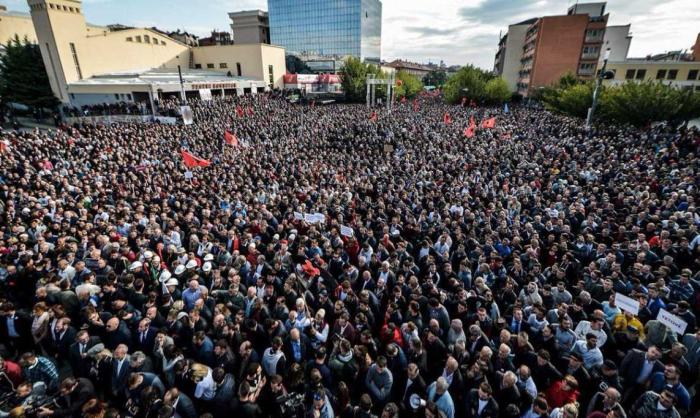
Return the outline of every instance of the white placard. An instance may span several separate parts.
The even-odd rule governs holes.
[[[304,215],[302,213],[298,212],[294,212],[294,219],[297,220],[304,220]]]
[[[193,172],[189,170],[187,170],[186,172],[185,170],[184,176],[187,180],[191,180],[194,176],[193,177]]]
[[[193,113],[190,107],[191,106],[182,106],[180,107],[182,118],[183,116],[183,121],[184,125],[189,125],[193,124]]]
[[[325,215],[324,215],[320,213],[316,213],[313,215],[316,221],[316,222],[325,223]]]
[[[637,315],[639,311],[639,302],[631,298],[620,293],[616,293],[615,298],[615,305],[621,309],[632,314],[633,315]]]
[[[199,89],[199,94],[201,99],[207,101],[211,101],[212,99],[212,94],[210,89]]]
[[[303,216],[306,223],[312,224],[316,222],[316,219],[314,215],[312,214],[304,213]]]
[[[688,323],[676,315],[669,312],[664,309],[660,309],[656,319],[670,328],[677,333],[683,335],[687,327]]]
[[[354,234],[354,232],[352,228],[342,225],[341,224],[340,229],[341,235],[348,237],[352,237]]]

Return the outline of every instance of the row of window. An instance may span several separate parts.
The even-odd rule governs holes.
[[[74,13],[80,13],[81,11],[79,7],[74,7],[63,5],[56,4],[52,3],[48,3],[49,9]],[[36,4],[34,5],[30,5],[30,9],[35,11],[47,9],[45,4]]]
[[[658,69],[656,75],[656,80],[676,80],[678,75],[678,69]],[[628,69],[625,74],[625,79],[627,80],[636,79],[640,80],[645,78],[646,74],[646,69]],[[699,70],[695,69],[688,72],[687,81],[694,81],[698,79]]]
[[[166,45],[166,42],[161,40],[159,41],[156,37],[152,37],[148,35],[143,35],[143,37],[140,35],[133,37],[126,37],[126,41],[129,42],[144,43],[156,45]]]
[[[242,68],[240,63],[236,63],[236,66],[237,76],[242,76]],[[227,69],[228,67],[227,63],[219,63],[219,68],[222,69]],[[207,69],[213,69],[215,68],[215,64],[213,63],[207,63],[206,66]],[[197,69],[202,69],[202,64],[198,63],[194,65],[196,70]]]

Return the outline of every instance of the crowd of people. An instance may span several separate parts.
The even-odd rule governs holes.
[[[391,113],[359,105],[297,106],[275,95],[261,95],[190,102],[195,117],[192,125],[131,124],[70,126],[56,131],[3,131],[0,162],[0,415],[105,418],[289,417],[590,418],[674,418],[696,414],[700,335],[695,319],[700,306],[700,268],[698,130],[657,126],[644,129],[603,125],[586,132],[581,120],[514,105],[508,113],[498,108],[450,106],[431,96],[397,104]],[[496,116],[496,128],[478,128],[470,139],[463,133],[470,120]],[[210,163],[207,167],[187,168],[180,154],[182,149]],[[226,130],[239,140],[224,141]]]
[[[89,105],[75,106],[63,106],[62,111],[63,117],[68,118],[102,116],[132,115],[131,116],[151,115],[154,109],[157,116],[178,117],[180,108],[178,101],[171,98],[161,99],[156,98],[153,102],[153,110],[149,101],[131,101],[129,102],[121,101],[113,103],[101,103]]]

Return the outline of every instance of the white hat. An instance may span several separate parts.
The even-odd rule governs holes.
[[[175,286],[179,285],[178,279],[172,278],[165,283],[167,287],[168,286]]]
[[[206,273],[207,272],[209,272],[212,268],[212,266],[210,262],[205,262],[202,267],[202,271]]]
[[[172,276],[172,275],[168,270],[164,270],[160,275],[159,280],[161,282],[165,282],[169,280]]]
[[[149,251],[145,251],[144,254],[144,258],[147,259],[151,259],[153,256],[154,255],[153,252]]]
[[[186,269],[187,268],[183,265],[178,265],[175,270],[175,275],[180,275],[184,273]]]
[[[138,269],[142,267],[142,263],[140,261],[136,261],[131,264],[129,269],[132,271],[136,271]]]
[[[204,256],[204,261],[212,261],[214,260],[214,256],[211,254],[209,253]]]
[[[189,260],[186,265],[186,268],[189,269],[193,269],[197,267],[197,264],[195,260]]]
[[[279,240],[280,237],[279,234],[274,234],[273,238],[275,241]]]

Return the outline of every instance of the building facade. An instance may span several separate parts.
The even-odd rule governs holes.
[[[224,45],[229,45],[233,44],[231,33],[224,31],[220,31],[212,30],[210,37],[204,37],[199,39],[198,45],[201,46]]]
[[[310,54],[340,57],[353,56],[378,64],[381,57],[381,27],[382,5],[379,0],[352,0],[338,1],[316,0],[268,0],[268,7],[271,43],[285,47],[288,53],[299,54]]]
[[[270,44],[269,19],[267,12],[260,10],[252,10],[248,11],[230,12],[229,17],[232,22],[231,26],[233,33],[233,42],[236,44],[261,43]]]
[[[614,76],[612,79],[603,81],[607,85],[618,85],[631,81],[635,82],[654,81],[665,83],[682,89],[700,92],[700,61],[654,61],[643,59],[630,59],[620,62],[608,62],[607,69],[613,72]]]
[[[528,96],[533,90],[554,83],[564,74],[571,73],[582,79],[590,79],[594,77],[604,55],[604,51],[610,47],[613,59],[625,60],[630,44],[629,25],[621,26],[607,26],[609,15],[605,13],[606,3],[577,3],[569,8],[566,15],[538,17],[510,26],[508,32],[499,41],[499,47],[494,60],[494,72],[504,78],[512,91]]]
[[[124,73],[137,74],[152,70],[177,70],[178,66],[184,70],[200,67],[215,73],[214,77],[246,77],[268,87],[283,88],[283,76],[286,71],[283,49],[272,45],[256,44],[236,46],[232,44],[196,47],[179,41],[158,30],[143,28],[122,28],[114,29],[90,25],[85,22],[81,0],[28,0],[33,26],[52,89],[57,98],[66,104],[72,101],[67,87],[80,81],[109,74]],[[109,93],[109,83],[96,83]]]
[[[431,71],[434,69],[426,65],[410,62],[402,60],[395,60],[391,62],[383,65],[387,67],[393,68],[396,72],[403,71],[421,80]]]
[[[4,6],[0,5],[0,48],[16,36],[21,40],[27,39],[30,43],[36,43],[37,39],[35,31],[33,26],[31,17],[28,13],[24,13],[9,11]]]

